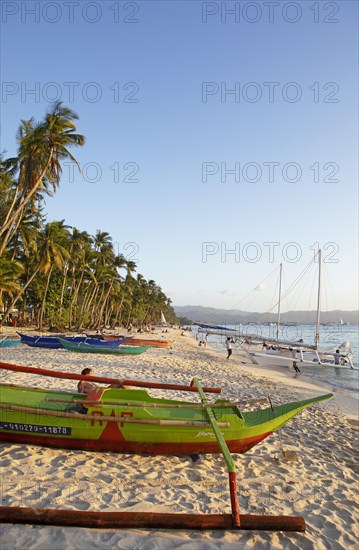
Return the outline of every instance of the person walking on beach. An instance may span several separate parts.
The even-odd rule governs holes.
[[[229,359],[232,354],[232,347],[231,338],[229,337],[228,336],[225,342],[225,345],[227,349],[227,359]]]
[[[290,348],[290,349],[292,352],[292,356],[294,360],[293,361],[293,367],[296,373],[297,372],[301,372],[297,365],[297,360],[296,362],[297,356],[297,350],[294,348]]]

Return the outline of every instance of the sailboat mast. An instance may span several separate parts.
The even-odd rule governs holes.
[[[280,265],[279,288],[278,305],[277,322],[276,335],[276,339],[279,340],[279,328],[280,324],[281,304],[281,297],[282,277],[282,262]]]
[[[317,310],[316,326],[315,343],[316,347],[318,347],[320,338],[320,319],[321,297],[321,280],[322,258],[322,252],[320,248],[318,251],[318,260],[319,264],[318,277],[318,289]]]

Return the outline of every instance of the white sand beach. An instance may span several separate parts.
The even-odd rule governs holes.
[[[239,506],[243,514],[299,515],[304,517],[307,527],[305,533],[277,533],[253,531],[179,531],[139,529],[110,530],[4,524],[0,526],[0,550],[34,549],[41,550],[99,549],[204,550],[250,548],[318,550],[331,549],[356,549],[359,544],[358,519],[358,420],[357,401],[336,392],[335,398],[311,407],[297,416],[281,430],[281,441],[275,433],[243,455],[233,454],[237,469]],[[1,443],[0,448],[1,488],[1,505],[96,511],[139,511],[193,513],[231,513],[226,465],[221,455],[202,456],[196,463],[189,457],[138,456],[50,449],[32,446]],[[182,337],[179,330],[173,330],[163,336],[159,330],[153,337],[175,340],[173,349],[152,349],[137,357],[74,354],[64,350],[35,349],[24,346],[0,349],[0,361],[79,374],[86,365],[92,367],[94,375],[160,382],[189,383],[195,375],[205,384],[222,387],[222,395],[236,401],[271,396],[274,405],[326,393],[328,389],[319,388],[304,376],[296,378],[280,369],[271,371],[243,364],[235,355],[227,362],[225,354],[212,349],[199,347],[189,332]],[[9,383],[74,390],[77,382],[0,370],[0,380]],[[152,395],[194,400],[194,394],[150,389]],[[281,451],[281,442],[287,451],[296,451],[298,460],[284,460]]]

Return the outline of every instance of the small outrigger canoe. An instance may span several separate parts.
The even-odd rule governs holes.
[[[312,404],[330,398],[332,393],[314,398],[249,412],[242,412],[237,404],[222,399],[210,404],[155,398],[142,389],[95,388],[89,395],[70,392],[31,388],[0,384],[0,441],[17,442],[64,448],[144,454],[187,455],[192,453],[209,454],[222,452],[209,422],[208,411],[212,410],[224,439],[230,451],[237,453],[244,453],[280,428],[294,416]],[[99,377],[74,375],[63,377],[98,381]],[[122,384],[143,385],[147,383],[122,380]],[[41,369],[21,367],[25,369],[41,373]],[[106,379],[111,384],[119,380]],[[9,369],[15,370],[12,364]],[[188,386],[181,387],[188,390]]]
[[[31,347],[38,347],[48,349],[62,349],[63,347],[60,341],[60,338],[69,342],[76,343],[87,343],[91,345],[95,345],[99,347],[103,347],[114,348],[121,344],[125,341],[125,338],[106,342],[101,339],[90,338],[85,336],[66,337],[65,335],[51,336],[32,336],[22,333],[18,333],[21,339],[21,341]]]
[[[165,348],[173,346],[173,342],[164,340],[133,338],[132,337],[125,341],[127,346],[148,346],[160,348]],[[102,337],[105,341],[110,341],[118,337],[114,335],[107,335],[103,334]]]
[[[69,342],[60,338],[59,340],[62,346],[69,351],[83,353],[107,354],[118,355],[137,355],[141,354],[147,350],[150,346],[145,346],[131,347],[120,345],[119,347],[113,348],[103,346],[93,345],[88,343],[82,342],[74,343],[76,342]]]
[[[11,339],[6,336],[4,338],[0,339],[0,348],[9,347],[13,347],[17,346],[21,344],[21,340],[17,339]]]
[[[168,348],[173,346],[173,342],[169,341],[161,340],[143,339],[137,338],[132,338],[128,341],[126,341],[126,345],[133,346],[149,346],[159,348]]]
[[[40,509],[0,507],[0,521],[10,523],[37,523],[41,524],[117,528],[125,527],[207,529],[254,529],[284,531],[305,531],[305,522],[303,517],[246,515],[240,513],[237,491],[236,467],[230,452],[244,453],[277,430],[291,418],[312,404],[330,398],[332,394],[321,395],[315,398],[273,407],[269,400],[271,407],[251,412],[242,412],[238,405],[222,399],[210,404],[204,393],[220,393],[220,388],[203,388],[195,377],[189,386],[112,379],[56,372],[30,367],[24,367],[0,362],[0,368],[54,377],[134,386],[198,392],[202,403],[191,403],[184,401],[154,398],[142,389],[96,388],[87,395],[78,393],[32,388],[0,383],[0,441],[12,443],[31,444],[58,448],[143,454],[187,455],[195,453],[207,454],[222,453],[227,465],[231,508],[231,514],[176,514],[144,512],[81,512]]]

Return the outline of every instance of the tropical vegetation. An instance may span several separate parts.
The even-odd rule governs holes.
[[[161,310],[169,322],[177,322],[170,300],[153,280],[147,280],[140,274],[135,275],[137,265],[120,253],[116,253],[111,236],[105,231],[97,230],[95,235],[65,224],[65,220],[47,222],[43,210],[44,198],[55,193],[60,183],[63,161],[70,160],[78,165],[71,151],[75,147],[83,147],[86,139],[76,131],[77,114],[58,101],[39,123],[33,119],[21,121],[17,136],[18,150],[15,158],[0,158],[0,308],[2,312],[1,325],[8,323],[16,311],[17,321],[35,324],[41,329],[51,326],[73,329],[135,324],[140,325],[160,322]]]

